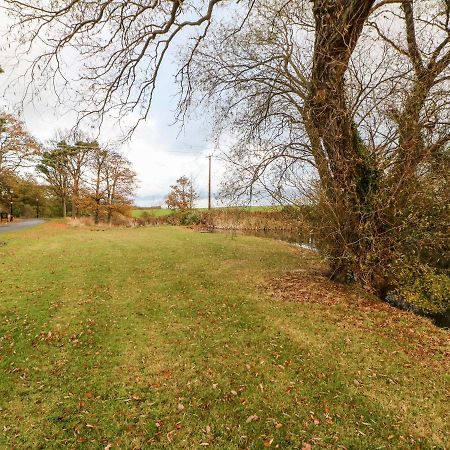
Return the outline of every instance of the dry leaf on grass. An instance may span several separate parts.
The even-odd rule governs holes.
[[[258,420],[259,417],[255,414],[252,415],[251,415],[246,419],[246,423],[248,423]]]

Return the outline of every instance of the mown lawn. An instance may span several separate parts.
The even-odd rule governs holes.
[[[128,229],[74,228],[53,221],[42,226],[0,236],[7,245],[0,247],[0,448],[184,449],[343,448],[353,449],[398,448],[448,448],[450,441],[450,413],[449,334],[426,321],[367,300],[349,302],[356,292],[329,285],[315,284],[319,278],[304,276],[318,264],[315,256],[280,242],[250,237],[198,233],[175,227]],[[280,294],[280,279],[295,270],[286,280],[290,290]]]

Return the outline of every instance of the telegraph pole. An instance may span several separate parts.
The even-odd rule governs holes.
[[[211,208],[211,160],[212,156],[210,155],[208,156],[209,162],[209,167],[208,186],[208,210],[212,209]]]

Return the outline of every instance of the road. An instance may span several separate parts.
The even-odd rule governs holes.
[[[23,228],[26,228],[32,226],[38,225],[44,223],[45,221],[41,219],[34,219],[30,220],[27,220],[19,222],[14,222],[7,224],[9,225],[0,226],[0,233],[19,230]]]

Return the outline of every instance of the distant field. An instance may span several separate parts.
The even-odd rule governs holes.
[[[142,216],[145,212],[150,215],[156,217],[161,217],[169,215],[173,212],[172,211],[168,209],[136,209],[132,210],[132,215],[134,218],[138,218]]]
[[[156,209],[150,208],[148,209],[134,209],[132,212],[132,216],[136,218],[141,217],[144,212],[146,212],[150,215],[156,217],[163,217],[171,214],[173,212],[168,209]],[[281,206],[251,206],[247,207],[238,207],[241,209],[251,211],[265,211],[278,210],[282,208]],[[195,208],[195,210],[200,211],[207,211],[207,208]],[[215,210],[220,209],[226,209],[224,208],[214,208]]]

